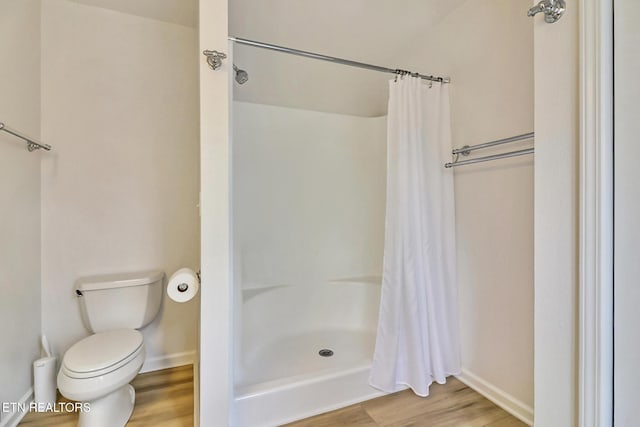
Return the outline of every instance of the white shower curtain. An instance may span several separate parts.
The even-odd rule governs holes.
[[[377,336],[370,381],[371,385],[384,391],[393,392],[409,387],[419,396],[428,396],[431,382],[444,383],[447,376],[460,373],[460,360],[455,263],[455,216],[452,171],[444,168],[444,163],[450,159],[451,143],[448,85],[437,83],[430,85],[417,77],[404,77],[390,83],[387,137],[388,141],[386,221],[381,302]]]

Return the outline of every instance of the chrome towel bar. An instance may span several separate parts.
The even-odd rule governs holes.
[[[497,140],[471,146],[465,146],[452,150],[452,153],[455,157],[454,161],[443,165],[447,168],[482,162],[530,154],[534,154],[534,149],[533,147],[525,149],[471,159],[465,160],[458,160],[460,154],[467,156],[473,151],[513,142],[534,138],[534,132],[531,132],[507,138]]]
[[[489,161],[512,157],[534,153],[534,147],[526,149],[504,153],[471,159],[453,162],[451,163],[446,163],[445,166],[447,168],[469,164]]]
[[[49,151],[53,148],[50,145],[46,144],[39,143],[28,138],[18,133],[7,128],[4,123],[0,122],[0,131],[6,132],[23,140],[27,143],[27,149],[31,152],[35,150],[42,149]]]

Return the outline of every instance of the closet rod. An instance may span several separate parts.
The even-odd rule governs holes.
[[[449,168],[459,166],[476,163],[489,161],[518,156],[530,154],[534,154],[534,147],[526,149],[504,153],[471,159],[467,160],[457,161],[445,164],[445,168]]]
[[[6,132],[23,140],[27,142],[27,149],[31,152],[35,150],[42,149],[47,150],[45,151],[50,151],[52,147],[49,145],[36,142],[22,135],[7,128],[4,123],[0,122],[0,131]]]
[[[450,77],[441,77],[416,73],[400,69],[394,69],[365,63],[339,58],[281,46],[235,37],[228,37],[228,40],[241,44],[280,52],[339,64],[371,70],[399,75],[410,75],[415,77],[419,77],[425,80],[446,83],[451,83]]]
[[[535,135],[533,131],[528,133],[524,134],[502,139],[480,144],[472,146],[464,146],[460,148],[452,150],[452,154],[459,154],[468,155],[472,151],[473,151],[498,145],[514,142],[522,140],[534,138]]]

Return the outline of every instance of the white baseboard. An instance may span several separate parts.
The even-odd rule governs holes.
[[[153,357],[146,359],[140,372],[143,373],[177,367],[192,364],[196,361],[196,351],[186,351],[188,352],[183,352]]]
[[[26,411],[16,410],[12,412],[7,413],[3,413],[0,419],[0,427],[16,427],[28,412],[29,410],[29,405],[33,402],[34,396],[34,392],[32,386],[21,398],[17,403],[21,406],[26,407]]]
[[[531,426],[533,425],[534,413],[532,407],[526,404],[481,378],[463,369],[461,374],[456,376],[459,380],[511,414],[525,423]]]

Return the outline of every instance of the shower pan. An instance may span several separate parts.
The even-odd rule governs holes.
[[[242,355],[236,369],[235,421],[237,426],[268,426],[279,425],[384,394],[367,385],[375,341],[380,287],[378,283],[346,283],[340,282],[318,287],[286,286],[267,288],[258,293],[246,291],[242,305],[243,316],[242,335]]]

